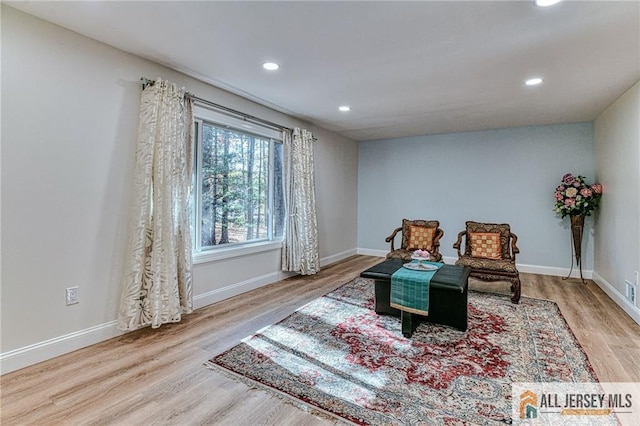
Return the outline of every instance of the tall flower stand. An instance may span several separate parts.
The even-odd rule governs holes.
[[[571,221],[572,245],[572,250],[575,255],[576,265],[579,269],[581,282],[584,284],[587,284],[583,277],[581,257],[581,252],[585,215],[573,215],[569,217]],[[571,275],[573,268],[573,254],[571,268],[567,277],[563,278],[565,280],[571,277]]]

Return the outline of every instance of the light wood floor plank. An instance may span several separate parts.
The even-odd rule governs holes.
[[[345,283],[382,259],[368,256],[355,256],[310,277],[294,277],[198,310],[178,324],[170,324],[156,330],[144,329],[2,376],[1,381],[0,424],[5,425],[256,425],[332,425],[336,420],[310,414],[260,389],[247,386],[205,366],[204,362],[265,326],[278,322],[301,306]],[[590,280],[586,286],[577,280],[523,273],[521,277],[523,296],[554,300],[589,357],[600,380],[604,382],[640,381],[640,327]],[[508,294],[508,283],[487,283],[471,280],[471,289]]]

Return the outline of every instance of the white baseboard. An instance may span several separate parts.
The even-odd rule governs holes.
[[[0,374],[5,374],[98,343],[125,334],[117,328],[116,320],[61,336],[21,348],[0,354]],[[229,298],[293,276],[298,273],[277,271],[194,296],[194,309],[198,309]],[[356,249],[352,249],[325,257],[320,260],[320,265],[323,267],[347,258],[356,254]]]
[[[4,374],[60,356],[73,351],[125,334],[117,328],[116,320],[54,338],[4,353],[0,354],[0,374]],[[202,294],[194,296],[194,310],[257,288],[285,279],[296,274],[287,272],[279,271],[234,284]]]
[[[110,322],[91,327],[21,348],[0,354],[0,374],[8,373],[83,348],[109,339],[124,334],[124,333],[117,328],[117,321],[110,321]]]
[[[357,248],[357,251],[356,249],[358,255],[363,255],[380,257],[385,258],[389,250],[377,250],[373,249]]]
[[[125,334],[117,328],[116,320],[61,336],[21,348],[0,354],[0,374],[5,374],[95,344]],[[289,277],[297,274],[286,272],[278,271],[237,283],[199,295],[194,296],[194,309],[200,308]]]
[[[518,262],[517,267],[519,272],[530,273],[545,275],[567,277],[570,271],[570,268],[549,267],[536,265],[519,264]],[[592,279],[593,274],[593,270],[582,270],[582,277],[585,279]],[[570,277],[575,278],[580,278],[580,272],[574,268],[571,272]]]
[[[211,304],[219,302],[229,298],[261,287],[296,275],[298,274],[294,272],[277,271],[272,273],[253,278],[242,282],[232,284],[228,286],[195,296],[194,297],[194,309],[202,308]],[[333,263],[340,261],[356,254],[356,249],[351,249],[346,251],[325,257],[320,259],[320,266],[324,267]]]
[[[448,264],[455,264],[455,263],[458,259],[458,257],[453,257],[443,256],[442,261],[443,263]]]
[[[634,305],[621,293],[613,286],[598,274],[594,273],[592,278],[595,283],[618,305],[637,323],[640,324],[640,308]]]
[[[194,296],[194,309],[198,309],[224,300],[229,298],[267,285],[290,277],[298,274],[297,273],[280,271],[278,271],[267,274],[236,283],[198,295]]]
[[[323,267],[338,262],[354,255],[358,254],[356,248],[350,249],[336,254],[324,257],[320,259],[320,266]]]

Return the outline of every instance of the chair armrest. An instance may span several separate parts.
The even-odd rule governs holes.
[[[453,244],[453,248],[457,250],[458,258],[462,257],[462,255],[460,249],[462,243],[462,239],[465,235],[466,236],[467,231],[465,230],[460,232],[459,232],[457,237],[457,241]]]
[[[432,242],[432,250],[429,250],[430,254],[431,255],[435,257],[433,258],[440,258],[439,248],[440,246],[440,239],[444,236],[444,232],[441,228],[436,228]]]
[[[438,252],[438,248],[440,245],[440,239],[444,236],[444,232],[442,229],[438,228],[437,227],[433,240],[433,246],[436,252]]]
[[[510,233],[511,245],[512,259],[515,264],[516,256],[516,254],[520,252],[520,251],[516,244],[518,238],[516,234],[512,233]]]
[[[391,243],[390,250],[391,252],[394,251],[394,240],[397,233],[402,230],[402,227],[397,227],[392,233],[392,234],[385,239],[385,242],[389,242]]]

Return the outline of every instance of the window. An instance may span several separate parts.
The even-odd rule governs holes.
[[[228,248],[281,239],[283,231],[284,209],[282,178],[282,145],[280,132],[241,120],[204,108],[194,107],[196,144],[195,155],[193,211],[194,215],[194,253],[200,253],[224,247]]]

